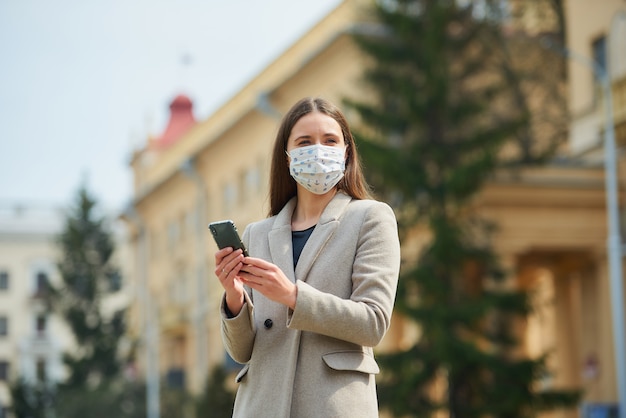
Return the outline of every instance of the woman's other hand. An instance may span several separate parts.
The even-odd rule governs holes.
[[[295,284],[287,278],[280,268],[273,264],[262,259],[251,257],[244,257],[243,264],[239,272],[239,276],[247,286],[258,291],[269,299],[287,306],[292,309],[295,308],[297,293],[297,288]]]

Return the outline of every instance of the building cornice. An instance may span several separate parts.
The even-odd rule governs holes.
[[[495,207],[502,206],[510,206],[521,207],[536,206],[565,207],[570,208],[577,207],[596,208],[604,210],[606,204],[605,193],[604,172],[602,168],[586,167],[573,167],[546,166],[527,168],[500,170],[488,181],[476,200],[483,206]]]

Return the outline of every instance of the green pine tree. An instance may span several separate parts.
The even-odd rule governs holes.
[[[394,0],[377,2],[373,9],[375,26],[354,36],[371,64],[365,72],[366,90],[372,94],[367,101],[346,101],[360,116],[361,125],[357,133],[358,144],[371,182],[379,195],[391,203],[397,212],[402,239],[419,224],[426,224],[433,236],[419,254],[407,255],[399,285],[396,310],[419,325],[420,337],[410,348],[380,358],[384,370],[379,383],[380,405],[397,416],[429,416],[437,412],[447,412],[452,417],[526,417],[542,410],[575,404],[578,394],[573,392],[543,392],[535,390],[537,381],[545,371],[545,359],[525,359],[512,355],[518,344],[512,332],[512,322],[529,314],[529,295],[521,291],[504,291],[502,285],[507,277],[490,242],[493,226],[472,209],[472,199],[501,163],[503,146],[519,140],[531,122],[528,112],[516,106],[510,83],[514,78],[506,77],[496,47],[503,43],[501,27],[496,19],[472,7],[472,3],[450,0]],[[527,156],[534,148],[526,146]]]
[[[59,238],[59,244],[62,256],[57,266],[62,280],[61,286],[53,290],[51,302],[54,310],[61,314],[73,333],[77,346],[77,351],[65,354],[65,362],[70,372],[66,385],[75,388],[93,387],[102,382],[119,376],[121,362],[118,357],[118,346],[124,331],[123,311],[118,311],[107,317],[103,311],[103,299],[119,276],[119,271],[112,261],[112,257],[115,247],[106,217],[98,213],[97,202],[84,187],[78,192],[75,204],[66,220],[65,226]]]
[[[119,289],[120,274],[112,259],[115,247],[108,218],[100,211],[96,199],[82,186],[77,194],[58,240],[61,255],[58,264],[61,283],[51,289],[49,301],[52,310],[60,315],[69,327],[75,340],[76,348],[64,354],[64,361],[68,375],[66,380],[58,385],[55,398],[55,415],[70,418],[88,416],[111,416],[128,417],[141,416],[145,402],[141,398],[141,384],[126,381],[121,374],[124,362],[119,353],[120,342],[124,335],[124,311],[105,312],[103,304],[107,295]]]
[[[501,0],[485,0],[488,6],[484,10],[486,17],[496,21],[506,21],[507,33],[492,38],[490,49],[494,55],[490,62],[506,84],[511,106],[528,121],[516,133],[510,145],[515,152],[507,154],[502,163],[509,167],[539,165],[550,161],[566,139],[570,120],[567,105],[567,66],[566,57],[540,46],[547,38],[553,45],[565,45],[565,14],[563,0],[541,0],[510,2],[511,8],[503,8]],[[524,25],[529,16],[535,16],[539,26],[532,31],[525,30]]]
[[[233,409],[235,395],[233,390],[228,388],[226,384],[227,379],[232,379],[223,366],[216,366],[208,377],[205,386],[204,391],[197,400],[196,405],[196,417],[231,418]]]
[[[8,410],[17,418],[52,418],[51,411],[54,399],[54,388],[50,385],[40,382],[34,384],[27,382],[24,379],[20,378],[11,383],[9,389],[11,397],[11,404]]]

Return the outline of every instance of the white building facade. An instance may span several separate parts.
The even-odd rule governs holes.
[[[63,226],[64,217],[61,210],[47,207],[21,206],[0,206],[0,418],[7,416],[6,409],[10,403],[9,384],[19,378],[31,383],[38,381],[52,383],[64,378],[62,354],[73,343],[71,334],[61,319],[50,313],[42,299],[51,283],[56,283],[59,279],[56,266],[58,251],[56,245],[56,238]]]

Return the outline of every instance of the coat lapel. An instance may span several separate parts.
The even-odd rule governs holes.
[[[318,256],[339,225],[339,218],[352,198],[342,192],[338,192],[334,198],[330,201],[324,210],[316,227],[304,247],[295,270],[295,278],[306,282],[307,275]],[[290,244],[291,266],[293,266],[292,246]],[[291,234],[291,229],[289,226],[289,234]],[[291,237],[289,237],[289,242],[292,242]]]
[[[272,262],[282,270],[292,282],[295,282],[295,277],[293,263],[293,250],[291,228],[291,218],[297,202],[295,197],[288,202],[278,214],[268,235],[269,245]]]

